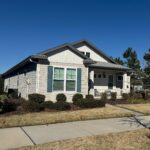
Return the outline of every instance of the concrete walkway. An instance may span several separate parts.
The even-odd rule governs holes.
[[[104,134],[117,132],[134,130],[136,129],[145,128],[141,125],[140,125],[136,122],[135,122],[133,117],[129,118],[126,117],[122,118],[118,118],[104,119],[96,120],[82,121],[63,123],[46,125],[30,126],[23,127],[11,128],[0,129],[0,150],[3,150],[11,148],[15,148],[30,145],[41,144],[53,141],[55,141],[74,138],[87,136]],[[146,123],[146,124],[150,122],[150,116],[137,116],[141,121],[142,119],[142,123]]]

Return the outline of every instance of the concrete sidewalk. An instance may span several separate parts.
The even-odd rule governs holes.
[[[87,136],[104,134],[117,132],[134,130],[137,129],[143,128],[144,127],[136,123],[132,117],[130,118],[125,117],[123,118],[116,118],[106,119],[94,120],[82,121],[63,123],[46,125],[30,126],[23,127],[13,128],[0,129],[0,150],[3,150],[11,148],[15,148],[30,145],[41,144],[53,141],[63,140],[73,138],[82,137]],[[146,124],[150,122],[150,116],[138,116],[140,120],[142,120],[142,123],[146,123]]]

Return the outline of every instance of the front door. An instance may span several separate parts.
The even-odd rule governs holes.
[[[113,75],[109,75],[108,78],[108,89],[113,89]]]

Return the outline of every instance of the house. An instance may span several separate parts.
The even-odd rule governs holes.
[[[34,93],[38,93],[46,95],[46,100],[51,100],[55,101],[57,93],[65,93],[68,101],[72,101],[72,96],[76,93],[80,93],[84,95],[92,94],[96,97],[100,97],[101,93],[106,92],[117,92],[118,99],[121,95],[121,93],[130,93],[130,69],[124,66],[118,64],[103,52],[88,41],[86,40],[79,40],[81,41],[71,43],[67,43],[44,51],[39,53],[35,55],[30,56],[19,63],[7,71],[3,75],[5,84],[4,87],[6,92],[9,90],[17,90],[22,97],[27,98],[29,94]]]

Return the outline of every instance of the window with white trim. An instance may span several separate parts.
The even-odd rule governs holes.
[[[53,91],[76,91],[76,84],[77,80],[76,82],[77,76],[77,69],[73,68],[64,68],[54,67],[53,83]]]
[[[66,91],[75,91],[76,83],[76,69],[67,68],[66,77]]]
[[[54,72],[53,85],[53,90],[56,91],[63,91],[64,89],[64,68],[56,68],[58,67],[54,68]]]

